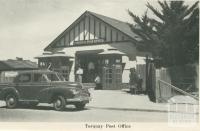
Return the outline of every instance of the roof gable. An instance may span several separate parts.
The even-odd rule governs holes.
[[[52,47],[58,44],[57,43],[64,46],[67,40],[68,41],[69,41],[67,45],[72,45],[70,41],[71,40],[72,42],[73,37],[71,36],[74,36],[74,42],[75,40],[75,35],[77,35],[78,34],[74,32],[78,32],[74,30],[79,30],[79,34],[83,32],[80,32],[80,27],[81,21],[83,24],[84,22],[84,28],[85,29],[85,24],[86,20],[85,21],[84,19],[88,17],[88,16],[93,17],[104,24],[108,27],[110,28],[110,30],[115,30],[113,34],[116,33],[116,37],[120,35],[120,37],[126,37],[122,39],[124,40],[128,40],[135,41],[135,39],[138,39],[137,35],[132,32],[128,24],[128,23],[117,20],[109,17],[98,14],[88,11],[87,11],[84,13],[76,20],[65,30],[44,49],[46,51],[51,47]],[[109,32],[110,35],[112,35],[112,31],[111,32],[111,33]],[[93,39],[95,39],[95,33],[94,35],[93,33],[94,37]],[[79,38],[76,38],[80,40],[80,35]],[[84,39],[85,41],[85,37],[84,35]],[[65,36],[68,35],[67,37]],[[97,38],[100,39],[102,38]],[[77,26],[78,24],[79,26]],[[100,26],[99,28],[101,28]],[[84,30],[84,32],[86,31]],[[90,20],[89,21],[90,23]],[[89,25],[90,27],[90,24]],[[89,39],[90,41],[90,38]]]
[[[119,20],[112,18],[102,15],[92,12],[88,11],[90,13],[100,19],[105,22],[111,26],[112,26],[117,29],[124,33],[130,37],[134,39],[136,39],[139,37],[134,33],[132,32],[130,27],[127,22],[123,22]]]

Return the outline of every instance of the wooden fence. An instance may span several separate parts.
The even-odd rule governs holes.
[[[178,85],[180,86],[174,86],[174,82],[173,84],[171,77],[169,73],[169,69],[165,68],[160,68],[162,69],[156,69],[156,87],[154,91],[155,91],[156,99],[157,102],[162,102],[166,101],[172,97],[176,95],[186,95],[190,96],[194,98],[196,96],[192,96],[188,91],[184,90],[183,89],[185,85],[188,86],[189,87],[187,82],[187,85],[184,83]],[[190,83],[188,84],[193,85],[193,83]],[[178,83],[178,82],[179,81],[175,82]],[[182,85],[184,86],[181,86]]]

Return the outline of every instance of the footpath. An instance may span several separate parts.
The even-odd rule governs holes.
[[[91,88],[90,87],[90,91],[92,99],[89,104],[87,104],[88,109],[89,108],[97,109],[105,109],[127,111],[136,111],[155,112],[162,112],[166,113],[169,112],[188,113],[198,114],[199,112],[199,101],[196,100],[188,96],[176,96],[170,99],[170,103],[155,103],[150,101],[147,95],[131,95],[131,94],[121,90],[95,90]],[[0,107],[6,106],[4,101],[0,101]]]
[[[92,100],[88,105],[88,107],[100,109],[105,109],[122,110],[127,111],[125,110],[134,111],[138,111],[157,112],[183,112],[195,113],[195,114],[199,112],[199,108],[198,101],[194,100],[193,99],[193,98],[184,99],[185,97],[189,97],[188,96],[172,98],[174,99],[172,100],[177,99],[179,100],[178,103],[155,103],[150,101],[147,95],[132,95],[129,93],[119,90],[96,90],[90,89]],[[187,101],[187,99],[189,104],[185,104],[185,101]],[[186,110],[185,111],[185,106],[188,109]],[[183,99],[184,101],[184,103],[180,103],[182,102]],[[192,103],[189,102],[192,100]]]

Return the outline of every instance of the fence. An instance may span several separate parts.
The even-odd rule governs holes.
[[[189,89],[192,85],[193,87],[193,83],[188,82],[186,83],[181,83],[177,84],[179,85],[178,87],[176,83],[176,86],[172,84],[172,82],[169,72],[167,68],[162,68],[160,69],[156,69],[156,86],[155,93],[157,102],[166,102],[172,97],[178,95],[186,95],[191,97],[197,100],[199,98],[196,96],[190,94],[188,90],[183,90],[187,88],[184,87],[187,86]],[[181,86],[181,90],[180,88]]]
[[[184,95],[189,96],[197,100],[199,100],[199,99],[198,97],[193,95],[178,88],[164,81],[160,80],[158,80],[158,87],[159,91],[158,95],[159,95],[157,98],[158,101],[163,102],[167,102],[167,100],[168,100],[172,97],[178,95]]]

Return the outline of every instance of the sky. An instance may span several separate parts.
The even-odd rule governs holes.
[[[133,22],[131,18],[127,12],[128,9],[137,15],[141,16],[145,12],[147,0],[0,0],[0,60],[13,59],[20,57],[34,61],[38,61],[34,57],[39,55],[43,53],[43,49],[54,39],[71,24],[83,13],[87,10],[104,15],[110,17],[118,19],[125,22]],[[148,2],[158,8],[158,6],[155,0],[149,0]]]

